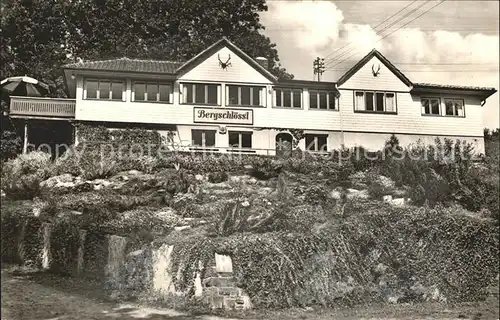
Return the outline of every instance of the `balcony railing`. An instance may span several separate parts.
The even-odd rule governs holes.
[[[10,108],[10,116],[29,116],[50,117],[73,118],[75,117],[75,111],[76,99],[49,98],[29,97],[23,97],[15,96],[11,97]]]

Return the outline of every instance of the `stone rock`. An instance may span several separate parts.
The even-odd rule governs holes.
[[[129,179],[130,178],[124,175],[120,177],[122,178],[121,179],[124,181],[128,181]]]
[[[350,175],[348,179],[351,181],[353,187],[359,189],[363,189],[367,188],[367,183],[366,185],[367,180],[366,173],[361,171],[359,171]]]
[[[6,197],[6,193],[2,190],[0,190],[0,192],[1,198],[5,198]]]
[[[244,207],[249,207],[250,205],[249,201],[244,201],[240,204]]]
[[[196,174],[198,175],[195,175],[195,179],[198,181],[202,181],[204,180],[204,176],[200,174]]]
[[[395,206],[401,207],[405,205],[406,203],[405,199],[403,198],[395,198],[397,199],[392,199],[389,203]]]
[[[183,226],[175,227],[174,230],[177,231],[181,231],[186,230],[191,228],[191,226],[190,226],[186,225],[188,226]]]
[[[237,175],[233,175],[235,176],[230,176],[230,182],[237,183],[242,182],[251,176],[243,175],[244,176]]]
[[[380,175],[377,177],[377,181],[385,188],[390,189],[394,189],[395,187],[395,182],[391,179],[385,176]]]
[[[40,187],[45,188],[50,188],[48,189],[56,188],[58,184],[59,185],[62,186],[62,184],[67,183],[73,183],[74,177],[70,174],[66,173],[58,176],[55,176],[41,182],[40,183]]]
[[[154,213],[154,216],[158,219],[171,226],[173,226],[181,222],[182,218],[176,214],[174,210],[171,208],[166,209],[168,210],[161,211]]]
[[[48,204],[47,202],[40,199],[40,198],[37,197],[33,199],[32,212],[35,217],[39,217],[43,211],[44,210],[47,208]]]
[[[388,297],[388,302],[393,304],[397,304],[399,300],[399,297],[397,296],[392,296]]]
[[[217,189],[232,189],[232,186],[228,183],[227,182],[215,183],[206,182],[206,186],[210,188]]]
[[[386,202],[391,202],[393,199],[392,195],[386,195],[384,196],[383,197],[383,201]]]
[[[382,263],[381,263],[377,264],[377,265],[374,270],[377,274],[381,275],[385,274],[389,267]]]
[[[101,185],[94,185],[93,189],[96,190],[100,190],[104,187]]]
[[[133,175],[136,176],[141,174],[143,173],[137,170],[129,170],[128,173],[129,175]]]
[[[60,182],[55,185],[55,188],[72,188],[76,186],[77,185],[73,182]]]
[[[191,204],[195,202],[196,198],[196,196],[192,193],[188,193],[184,194],[176,194],[173,198],[173,207],[175,208],[179,208],[180,206],[184,206],[187,204]]]
[[[253,166],[251,165],[244,165],[244,169],[248,170],[252,170],[253,168]]]
[[[369,191],[365,190],[347,189],[347,198],[350,199],[356,198],[363,199],[367,199],[370,197],[368,192]]]
[[[71,210],[67,210],[65,211],[59,211],[57,214],[57,216],[58,218],[69,217],[77,215],[82,215],[83,213],[79,211]]]
[[[274,191],[275,191],[275,189],[268,187],[259,187],[257,191],[259,195],[263,195],[266,196],[270,194]]]
[[[341,198],[341,192],[335,189],[331,191],[329,195],[330,198],[336,200],[340,200]]]
[[[135,251],[134,251],[127,254],[127,256],[131,257],[135,256],[139,256],[139,255],[143,254],[144,250],[140,249]]]

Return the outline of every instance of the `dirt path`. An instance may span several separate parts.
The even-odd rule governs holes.
[[[121,304],[110,301],[100,291],[96,290],[96,285],[89,282],[84,282],[79,279],[60,277],[44,273],[13,273],[3,268],[1,274],[2,297],[1,306],[1,320],[90,320],[121,319],[125,320],[140,319],[158,320],[162,319],[177,320],[197,319],[204,320],[217,320],[223,318],[206,316],[195,316],[169,309],[157,309],[140,307],[129,304]]]
[[[156,309],[114,302],[108,299],[98,285],[81,279],[62,277],[44,273],[30,272],[13,272],[9,269],[2,268],[2,277],[1,282],[2,290],[1,313],[1,320],[99,320],[120,319],[127,320],[138,319],[159,320],[163,319],[176,320],[194,319],[199,320],[226,320],[230,319],[213,316],[195,316],[169,309]],[[426,319],[430,320],[445,319],[499,319],[498,302],[498,295],[482,302],[446,306],[437,304],[432,304],[384,306],[364,306],[351,309],[312,309],[308,310],[300,309],[292,309],[280,311],[250,311],[242,315],[234,315],[233,319],[285,320],[312,319],[320,320],[389,319],[401,320],[406,319]]]

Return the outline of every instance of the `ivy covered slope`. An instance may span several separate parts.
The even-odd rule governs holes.
[[[481,299],[498,274],[498,164],[487,157],[480,163],[472,162],[469,146],[438,140],[433,148],[417,145],[408,150],[401,150],[396,137],[392,137],[377,161],[358,160],[349,156],[349,150],[338,150],[332,158],[313,157],[296,151],[289,160],[251,156],[226,157],[173,153],[138,155],[135,143],[146,144],[153,150],[165,141],[158,133],[142,130],[120,130],[111,132],[103,128],[81,127],[82,145],[53,163],[45,154],[35,152],[7,161],[2,172],[2,189],[6,194],[2,208],[2,232],[8,232],[20,217],[30,213],[30,226],[47,220],[68,231],[67,240],[77,236],[78,228],[93,234],[117,234],[130,238],[127,252],[167,243],[174,245],[172,274],[180,274],[175,283],[178,288],[194,294],[192,275],[200,260],[205,267],[211,264],[215,253],[231,255],[237,284],[249,294],[254,306],[269,307],[352,304],[375,301],[396,302],[433,300],[459,301]],[[433,153],[427,160],[396,160],[390,155],[396,152]],[[111,152],[111,147],[86,143],[97,139],[120,148],[121,153]],[[2,245],[2,259],[14,254]],[[202,279],[209,268],[202,268]],[[466,156],[457,158],[459,151]]]

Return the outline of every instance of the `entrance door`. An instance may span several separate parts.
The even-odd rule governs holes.
[[[279,133],[276,137],[276,155],[279,157],[290,157],[292,153],[292,145],[293,137],[288,133]]]

